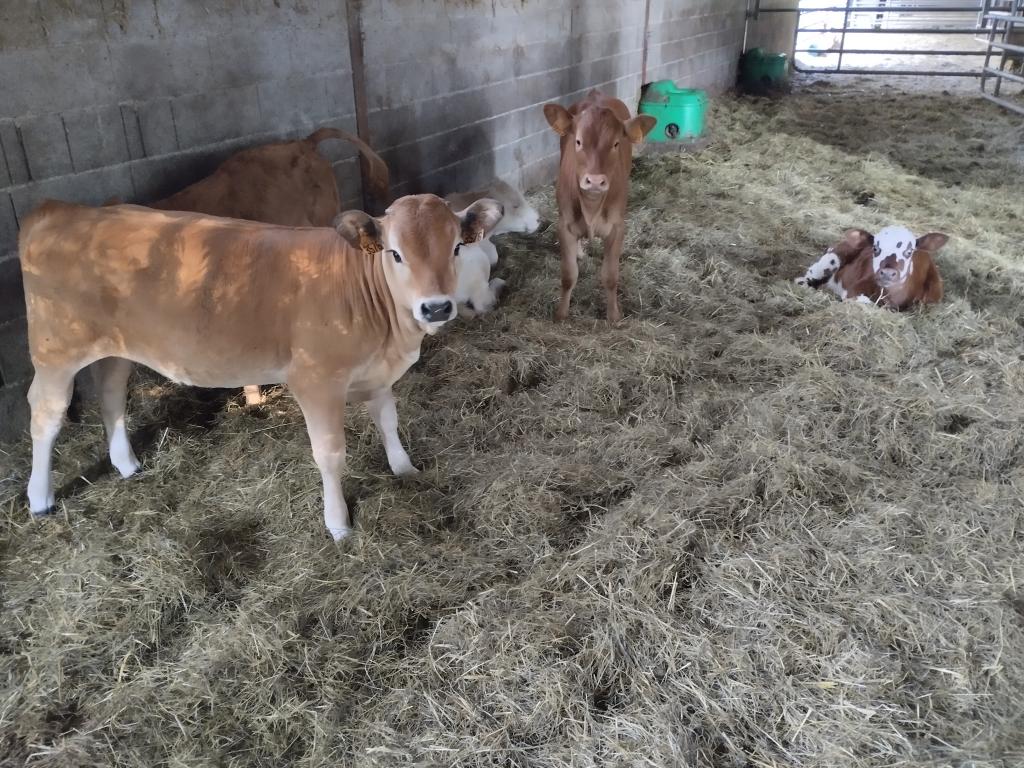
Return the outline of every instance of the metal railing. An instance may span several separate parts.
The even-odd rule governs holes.
[[[902,26],[918,18],[925,22],[949,16],[969,14],[979,21],[985,11],[985,4],[981,2],[946,5],[879,0],[871,4],[861,0],[850,0],[827,7],[801,8],[762,8],[759,0],[754,0],[752,12],[755,19],[759,14],[798,13],[794,39],[794,54],[812,54],[835,53],[837,57],[835,68],[816,68],[803,66],[794,58],[793,67],[798,72],[814,74],[885,75],[911,75],[985,78],[984,69],[892,69],[844,67],[844,58],[848,56],[867,55],[946,57],[986,57],[986,51],[934,49],[914,50],[889,48],[847,47],[847,35],[884,34],[917,35],[951,35],[978,36],[980,21],[971,26]],[[823,51],[816,48],[799,47],[800,34],[838,35],[838,47],[834,50]],[[804,27],[803,20],[811,14],[837,14],[843,14],[843,26]],[[890,25],[894,13],[899,15],[899,24]],[[875,14],[873,20],[864,18]]]
[[[985,0],[979,20],[979,31],[987,32],[987,37],[977,37],[986,47],[986,54],[980,81],[982,97],[1020,114],[1024,114],[1024,103],[1011,101],[1003,97],[1001,93],[1004,80],[1024,85],[1024,64],[1020,75],[1006,70],[1007,63],[1015,62],[1024,63],[1024,0]],[[998,66],[993,66],[992,57],[999,57]],[[993,89],[990,93],[986,87],[993,80]]]

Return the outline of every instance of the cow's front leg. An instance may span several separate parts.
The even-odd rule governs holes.
[[[569,231],[568,227],[561,227],[559,231],[559,239],[561,251],[561,288],[560,301],[554,317],[556,322],[565,321],[568,317],[572,292],[577,282],[579,271],[579,260],[581,249],[580,239]]]
[[[609,322],[615,323],[621,320],[622,316],[618,298],[618,293],[620,262],[624,239],[625,229],[623,224],[615,227],[609,235],[604,238],[604,250],[601,274],[602,280],[606,295],[607,318]]]
[[[335,390],[326,378],[317,377],[316,381],[290,379],[288,383],[303,412],[315,462],[321,473],[323,486],[324,520],[327,529],[336,541],[346,537],[351,531],[348,509],[342,492],[341,477],[346,462],[344,424],[345,398],[343,390]]]
[[[418,474],[419,470],[413,465],[401,442],[398,432],[398,418],[395,400],[391,389],[387,388],[376,392],[367,404],[369,412],[379,432],[384,445],[389,465],[393,473],[397,476],[405,476]]]

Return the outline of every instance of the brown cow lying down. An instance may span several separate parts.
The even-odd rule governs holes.
[[[645,115],[631,118],[628,107],[621,101],[604,95],[595,89],[582,100],[567,109],[555,103],[544,105],[544,114],[551,127],[560,136],[561,162],[556,188],[559,217],[558,230],[561,249],[561,299],[555,314],[555,321],[564,321],[568,316],[571,295],[578,278],[578,260],[582,254],[582,240],[600,236],[604,243],[602,281],[605,289],[608,321],[615,322],[621,319],[618,297],[619,264],[625,233],[625,221],[633,145],[640,144],[656,123],[655,118]]]
[[[474,243],[489,232],[501,216],[500,204],[485,198],[455,213],[437,196],[402,197],[379,219],[358,211],[341,214],[336,228],[291,228],[177,212],[159,212],[138,206],[86,207],[49,201],[36,210],[21,228],[19,244],[27,306],[29,347],[36,374],[29,391],[33,459],[28,495],[31,513],[43,514],[55,504],[50,475],[52,450],[68,405],[75,373],[94,362],[100,385],[102,414],[112,463],[125,478],[139,469],[125,429],[126,388],[132,362],[143,364],[178,382],[207,387],[236,387],[248,382],[287,384],[303,410],[314,458],[323,476],[325,525],[337,540],[349,533],[349,518],[339,479],[345,463],[344,411],[347,402],[365,402],[382,437],[391,469],[398,475],[416,472],[400,441],[392,386],[419,357],[422,338],[456,316],[454,254],[459,243]]]
[[[386,164],[370,147],[357,137],[335,128],[320,128],[303,140],[275,143],[242,150],[226,160],[209,176],[150,206],[155,209],[186,211],[295,227],[312,226],[329,227],[340,212],[340,196],[330,162],[317,151],[318,143],[330,139],[339,139],[351,142],[368,161],[370,190],[376,199],[384,201],[388,194],[389,173]],[[247,405],[257,405],[263,402],[258,385],[248,385],[244,388]]]
[[[848,230],[841,241],[814,263],[796,283],[815,288],[825,286],[841,298],[901,311],[918,304],[938,303],[943,297],[943,283],[933,255],[948,242],[948,235],[931,233],[918,238],[906,227],[894,226],[882,229],[877,235],[858,229]]]
[[[330,162],[317,151],[318,143],[330,139],[340,139],[352,143],[369,163],[369,189],[377,199],[384,200],[388,192],[389,175],[386,164],[370,147],[357,137],[335,128],[321,128],[302,140],[273,143],[243,150],[229,157],[209,176],[164,199],[148,206],[163,210],[187,211],[287,226],[313,226],[328,227],[340,212],[340,197]]]

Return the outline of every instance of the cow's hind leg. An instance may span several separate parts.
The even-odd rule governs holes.
[[[71,398],[76,368],[50,368],[38,366],[28,393],[28,398],[31,410],[32,468],[27,490],[30,512],[34,515],[46,514],[55,504],[51,480],[52,449],[61,428]]]
[[[368,410],[379,432],[385,448],[389,465],[393,473],[397,476],[413,475],[419,473],[402,445],[398,432],[398,419],[396,406],[392,390],[388,388],[375,393],[374,397],[367,403]]]
[[[348,509],[342,492],[341,477],[346,462],[344,424],[345,399],[342,394],[324,390],[325,385],[290,379],[287,383],[303,411],[314,459],[321,473],[323,485],[324,521],[329,532],[336,541],[346,537],[351,531]]]
[[[568,317],[572,292],[578,280],[581,245],[580,239],[573,235],[566,229],[562,229],[559,234],[559,238],[561,250],[561,290],[559,306],[556,310],[554,318],[556,322],[565,321]]]
[[[112,464],[125,479],[139,470],[140,465],[131,447],[125,423],[125,417],[127,397],[127,383],[134,364],[130,361],[122,358],[110,357],[98,361],[91,367],[100,400],[102,417],[108,441],[110,460]]]

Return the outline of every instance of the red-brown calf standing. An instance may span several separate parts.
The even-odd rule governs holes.
[[[899,311],[917,304],[937,303],[943,298],[943,283],[933,255],[948,242],[948,236],[938,233],[929,233],[917,239],[907,227],[886,227],[874,235],[862,229],[849,229],[840,242],[831,248],[796,281],[800,285],[827,288],[843,299],[881,306]]]
[[[561,162],[556,188],[559,217],[558,230],[561,249],[561,297],[555,316],[556,321],[564,321],[568,316],[571,294],[577,281],[583,239],[597,237],[603,238],[602,281],[606,295],[608,321],[615,322],[621,319],[618,297],[619,265],[625,233],[625,221],[633,145],[640,144],[657,122],[653,117],[642,115],[631,118],[628,107],[620,100],[606,96],[594,89],[582,100],[567,109],[557,104],[546,104],[543,109],[550,126],[560,136]]]

